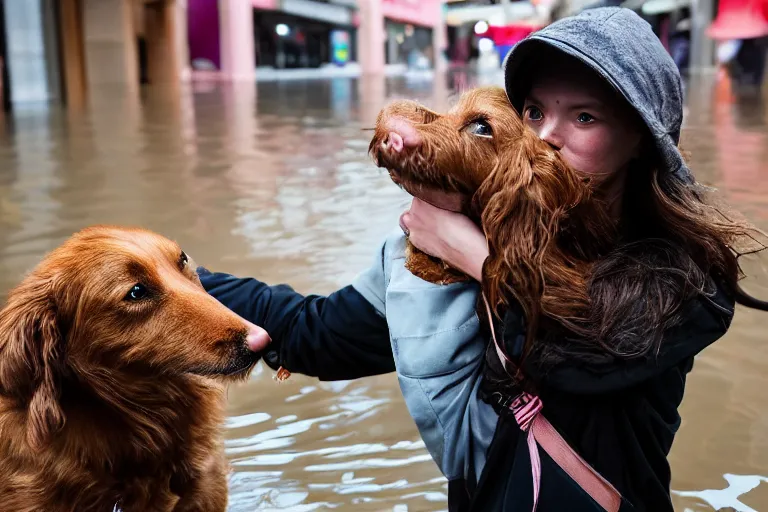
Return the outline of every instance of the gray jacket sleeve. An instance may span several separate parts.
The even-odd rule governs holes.
[[[353,280],[353,287],[386,316],[398,380],[408,409],[430,454],[448,480],[480,474],[485,461],[485,452],[493,436],[498,417],[492,407],[478,397],[487,339],[481,331],[476,309],[479,287],[476,282],[456,283],[444,286],[426,282],[416,277],[405,268],[405,238],[399,230],[392,233],[376,256],[376,264]]]

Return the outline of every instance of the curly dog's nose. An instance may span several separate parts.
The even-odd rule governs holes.
[[[396,132],[390,132],[384,144],[386,149],[392,150],[398,153],[402,151],[404,144],[402,137]]]
[[[403,119],[397,118],[392,118],[386,123],[385,128],[389,131],[388,136],[384,143],[385,148],[399,153],[405,148],[411,148],[420,146],[422,141],[421,136],[411,123]]]

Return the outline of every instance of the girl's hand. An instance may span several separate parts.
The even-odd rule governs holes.
[[[400,225],[413,245],[425,253],[443,260],[478,281],[482,280],[482,266],[489,254],[486,239],[482,231],[467,216],[438,208],[418,199],[414,199],[410,208],[400,216]]]

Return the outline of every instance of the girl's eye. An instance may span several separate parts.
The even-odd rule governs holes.
[[[538,121],[543,118],[543,114],[539,108],[534,106],[531,106],[526,109],[526,115],[529,120],[534,121]]]
[[[577,117],[577,121],[582,124],[587,124],[595,120],[595,118],[591,115],[587,113],[583,112]]]

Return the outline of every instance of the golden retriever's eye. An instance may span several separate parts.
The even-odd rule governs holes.
[[[184,251],[181,251],[180,257],[179,260],[179,268],[184,269],[187,265],[189,261],[188,257]]]
[[[492,138],[492,130],[490,126],[486,121],[482,120],[479,120],[471,122],[467,127],[468,132],[476,136],[488,138]]]
[[[146,287],[140,283],[136,283],[126,295],[123,300],[130,302],[135,302],[140,301],[148,297],[148,291]]]

